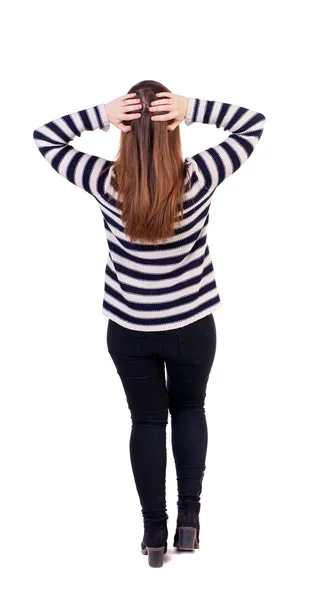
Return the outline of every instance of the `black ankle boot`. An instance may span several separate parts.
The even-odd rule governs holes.
[[[177,523],[173,546],[181,550],[193,550],[199,548],[199,539],[200,525],[199,520],[200,502],[186,501],[177,502],[178,510]]]
[[[167,542],[168,534],[167,523],[168,515],[165,518],[156,520],[148,519],[144,518],[144,535],[141,544],[141,550],[143,554],[148,555],[149,566],[154,567],[159,567],[163,566],[163,557],[167,550]]]

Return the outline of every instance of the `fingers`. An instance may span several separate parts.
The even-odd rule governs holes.
[[[173,96],[173,93],[165,91],[164,92],[160,92],[156,93],[156,96],[166,96],[170,98]]]
[[[172,100],[167,98],[166,99],[156,100],[152,101],[150,104],[151,106],[162,105],[166,105],[168,106],[172,104]]]
[[[124,125],[120,123],[118,126],[120,130],[124,133],[128,133],[131,129],[131,126],[124,126]]]
[[[152,116],[151,119],[153,121],[167,121],[171,119],[172,117],[167,116],[169,115],[158,115],[156,116]]]
[[[175,118],[176,114],[173,112],[168,112],[167,114],[161,115],[152,115],[151,118],[152,121],[166,121]]]
[[[127,101],[125,104],[121,106],[121,111],[125,113],[135,109],[137,110],[142,108],[142,104],[141,104],[140,100],[129,100],[131,101]],[[134,102],[135,104],[132,103]]]
[[[167,112],[163,115],[155,114],[151,114],[151,121],[167,121],[176,118],[176,110],[171,110],[174,96],[171,92],[159,92],[155,94],[159,99],[151,102],[149,109],[152,113],[154,111]],[[141,112],[129,112],[135,110],[139,110],[142,108],[141,99],[132,97],[137,95],[136,91],[131,93],[127,94],[120,97],[120,106],[121,112],[119,116],[122,120],[131,120],[138,119],[142,116]],[[119,128],[125,133],[131,130],[131,127],[120,123]],[[173,131],[178,126],[177,122],[168,126],[166,130]]]
[[[124,113],[119,117],[123,120],[131,120],[140,118],[142,116],[141,113],[134,113],[128,114]]]
[[[164,98],[166,99],[156,100],[152,101],[149,107],[150,112],[164,111],[162,112],[169,111],[164,115],[157,115],[153,114],[151,117],[151,121],[163,121],[170,120],[176,116],[174,110],[171,111],[172,105],[172,100],[168,98]]]
[[[140,110],[142,107],[142,105],[136,105],[134,106],[122,107],[120,111],[121,114],[127,114],[131,111],[136,110]]]
[[[129,99],[131,100],[126,100],[122,101],[122,106],[137,104],[140,104],[140,99]]]
[[[155,106],[158,105],[167,105],[172,104],[174,95],[170,92],[159,92],[155,94],[155,95],[161,99],[157,100],[153,100],[150,104]]]
[[[135,110],[139,110],[143,107],[139,99],[129,99],[131,100],[126,100],[122,102],[121,111],[122,109],[121,118],[123,120],[130,120],[139,118],[141,115],[141,113],[133,113],[129,114],[128,115],[129,111]]]
[[[170,131],[171,131],[175,130],[178,126],[180,122],[176,118],[173,123],[167,126],[167,130]]]
[[[137,94],[137,92],[133,92],[128,94],[127,94],[120,97],[121,101],[123,99],[130,98],[135,95]]]

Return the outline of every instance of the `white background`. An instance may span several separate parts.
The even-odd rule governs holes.
[[[2,38],[2,68],[1,332],[1,497],[0,502],[1,600],[42,599],[170,598],[207,596],[229,600],[330,599],[330,454],[330,336],[331,332],[330,247],[330,97],[327,93],[330,49],[325,2],[238,2],[132,3],[29,2],[7,9]],[[38,153],[32,135],[35,128],[62,115],[115,99],[142,79],[157,79],[177,94],[237,104],[263,113],[266,117],[265,131],[252,157],[217,189],[212,200],[209,229],[209,245],[223,307],[216,314],[217,350],[206,399],[209,439],[201,512],[200,550],[177,555],[172,547],[176,515],[176,480],[168,427],[167,501],[169,517],[169,552],[162,569],[151,569],[141,552],[142,519],[129,459],[130,416],[121,383],[106,348],[107,317],[101,314],[104,270],[108,251],[100,210],[93,198],[58,175]],[[215,127],[180,125],[184,158],[224,140],[227,134]],[[114,160],[121,131],[112,126],[107,134],[100,131],[85,133],[73,144],[76,148]]]

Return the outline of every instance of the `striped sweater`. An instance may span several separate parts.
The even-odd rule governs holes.
[[[174,235],[165,242],[156,245],[132,243],[124,233],[124,225],[121,219],[121,209],[115,207],[117,194],[110,183],[114,161],[76,150],[71,144],[75,137],[98,128],[106,132],[110,126],[104,103],[57,118],[35,129],[33,135],[36,144],[42,155],[53,168],[70,182],[83,189],[95,198],[101,211],[109,250],[105,270],[102,312],[106,317],[129,329],[143,331],[153,331],[168,330],[185,326],[217,310],[221,305],[207,240],[210,207],[212,196],[218,186],[244,164],[252,153],[263,132],[265,117],[259,112],[231,104],[189,97],[185,124],[190,125],[196,122],[211,124],[230,132],[229,136],[222,142],[185,159],[188,164],[188,173],[185,188],[183,222],[175,224]],[[108,165],[110,170],[99,176]]]

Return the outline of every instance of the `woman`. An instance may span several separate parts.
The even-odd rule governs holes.
[[[144,80],[133,86],[128,93],[109,102],[66,115],[35,129],[33,135],[39,151],[57,172],[93,196],[101,209],[109,250],[105,272],[104,293],[102,312],[108,319],[107,348],[122,382],[131,416],[130,459],[143,516],[144,535],[140,550],[149,556],[150,566],[162,566],[168,537],[165,491],[166,457],[166,430],[169,410],[172,429],[172,448],[176,467],[178,491],[178,513],[173,546],[184,550],[199,548],[199,510],[207,447],[207,426],[204,405],[208,380],[216,352],[216,331],[213,313],[221,306],[207,241],[207,232],[212,195],[218,186],[248,160],[262,135],[265,122],[264,115],[253,110],[219,101],[210,101],[176,95],[156,81]],[[212,124],[231,132],[225,141],[183,160],[178,126],[184,119],[187,125],[198,123]],[[108,131],[111,123],[122,131],[117,160],[112,161],[77,150],[69,143],[83,132],[98,129]]]

